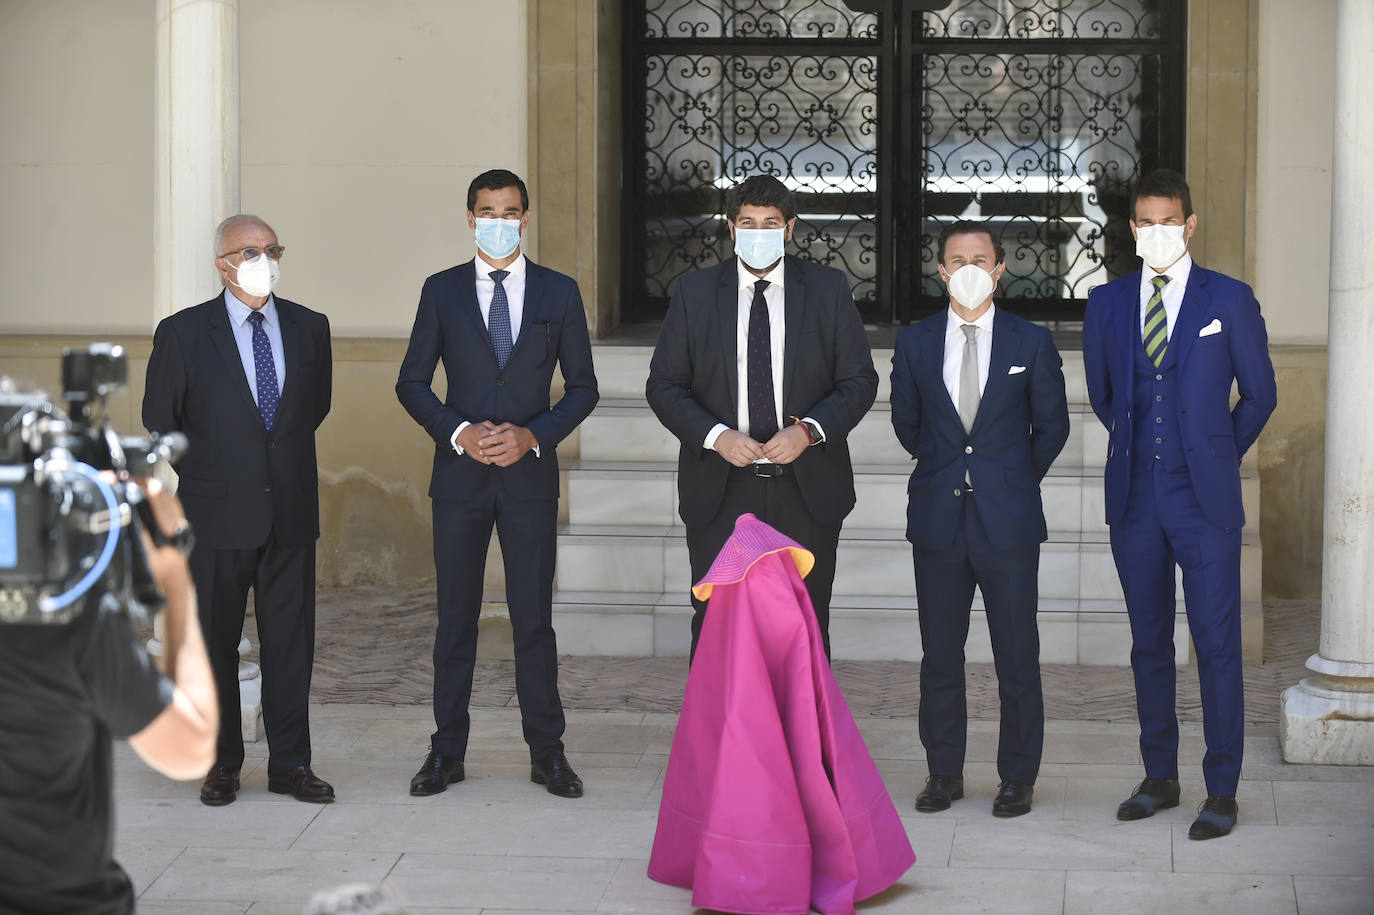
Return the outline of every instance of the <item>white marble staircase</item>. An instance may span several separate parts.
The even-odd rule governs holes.
[[[689,570],[684,531],[677,512],[676,441],[658,422],[642,398],[651,347],[599,344],[594,351],[602,401],[580,430],[580,457],[565,461],[568,522],[560,528],[555,619],[561,653],[578,655],[685,656],[689,643]],[[1101,471],[1107,436],[1087,406],[1080,352],[1063,353],[1071,414],[1071,435],[1042,488],[1051,539],[1042,546],[1039,582],[1041,653],[1044,663],[1128,664],[1130,633],[1104,521]],[[888,391],[891,351],[873,353],[881,380],[877,403],[850,436],[859,502],[846,521],[839,550],[830,628],[835,658],[919,660],[920,648],[910,546],[905,539],[906,483],[911,464],[891,430]],[[1257,529],[1259,490],[1256,468],[1247,461],[1243,479],[1249,525],[1244,537],[1242,574],[1247,657],[1259,651],[1262,637],[1260,610],[1261,552]],[[979,596],[966,655],[972,661],[992,660]],[[1177,645],[1180,664],[1187,660],[1189,647],[1180,590]]]

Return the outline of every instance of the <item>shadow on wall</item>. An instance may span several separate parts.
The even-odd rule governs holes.
[[[1320,598],[1323,531],[1324,456],[1327,367],[1326,347],[1276,346],[1270,348],[1278,384],[1278,405],[1259,440],[1258,462],[1260,471],[1262,508],[1260,528],[1264,551],[1263,590],[1266,599]]]

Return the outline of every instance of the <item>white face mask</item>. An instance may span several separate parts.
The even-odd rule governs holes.
[[[237,286],[250,296],[261,297],[271,295],[280,277],[280,263],[263,254],[254,260],[241,263],[236,268]]]
[[[970,311],[976,310],[995,290],[995,282],[989,273],[975,264],[967,264],[950,275],[947,283],[950,296],[963,308]]]
[[[737,255],[747,266],[756,270],[762,270],[771,266],[783,257],[785,242],[785,228],[746,229],[738,228],[735,231],[735,250]]]
[[[1185,226],[1155,224],[1137,228],[1137,237],[1136,252],[1149,267],[1161,270],[1170,266],[1181,258],[1187,247],[1187,242],[1184,237]]]

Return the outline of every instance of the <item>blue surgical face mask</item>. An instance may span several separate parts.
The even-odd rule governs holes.
[[[750,229],[736,228],[735,233],[735,253],[747,266],[756,270],[760,270],[770,267],[784,256],[785,228]]]
[[[520,244],[520,220],[514,219],[475,217],[475,239],[477,247],[490,258],[498,260],[503,259],[513,254]]]

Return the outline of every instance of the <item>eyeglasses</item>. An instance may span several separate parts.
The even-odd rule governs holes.
[[[285,246],[275,244],[263,247],[251,246],[234,251],[226,252],[217,256],[226,258],[236,254],[240,255],[245,262],[254,261],[264,254],[270,259],[276,261],[281,259],[285,250]]]

